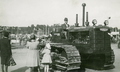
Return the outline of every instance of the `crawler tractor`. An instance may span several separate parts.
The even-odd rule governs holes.
[[[65,37],[63,33],[58,31],[59,32],[53,32],[52,34],[51,45],[52,61],[53,59],[52,67],[53,69],[65,71],[67,70],[68,71],[72,70],[88,68],[100,70],[103,69],[110,67],[108,68],[112,68],[114,67],[113,63],[115,58],[114,53],[111,47],[110,34],[109,36],[110,30],[111,29],[107,26],[108,22],[109,21],[105,21],[103,25],[96,25],[97,22],[95,18],[92,22],[93,24],[93,26],[89,26],[88,17],[88,11],[86,14],[86,22],[85,22],[84,22],[85,14],[85,8],[86,4],[84,3],[82,4],[83,8],[83,22],[82,26],[79,26],[77,22],[76,23],[75,27],[70,27],[67,32],[67,40]],[[86,23],[86,25],[84,24],[85,23]],[[75,16],[77,17],[79,16]],[[77,19],[79,18],[75,18]],[[79,20],[75,20],[77,21]]]

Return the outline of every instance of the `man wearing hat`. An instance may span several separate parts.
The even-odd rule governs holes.
[[[62,24],[62,32],[64,33],[65,37],[66,40],[67,38],[67,32],[69,28],[68,19],[69,18],[64,18],[64,22],[66,23]]]

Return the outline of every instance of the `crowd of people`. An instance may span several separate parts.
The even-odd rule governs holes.
[[[39,72],[36,70],[42,70],[41,68],[45,69],[44,70],[43,72],[49,72],[49,66],[52,62],[50,54],[51,50],[51,48],[49,38],[44,37],[42,38],[38,38],[33,34],[32,33],[30,37],[28,40],[26,36],[25,40],[26,38],[26,42],[25,47],[28,49],[27,54],[26,66],[30,68],[30,72]],[[10,42],[9,33],[5,31],[3,33],[3,37],[4,38],[0,39],[0,43],[1,59],[1,66],[2,72],[10,72],[8,71],[9,61],[12,56],[11,44]]]
[[[51,55],[51,49],[50,42],[52,34],[48,35],[50,36],[39,38],[41,37],[38,37],[33,33],[30,35],[29,36],[26,34],[13,35],[13,37],[11,36],[9,32],[5,31],[4,30],[2,39],[0,39],[0,43],[1,59],[1,66],[2,72],[8,72],[8,65],[9,67],[8,63],[10,62],[10,58],[12,57],[11,44],[11,40],[12,38],[16,40],[19,40],[19,44],[22,45],[23,45],[28,49],[27,54],[26,66],[30,68],[30,72],[38,72],[39,69],[40,71],[41,72],[42,69],[43,71],[44,72],[49,72],[49,68],[51,67],[49,67],[52,62]],[[63,32],[65,36],[66,40],[67,38],[67,31],[69,27],[68,20],[67,18],[64,19],[65,23],[61,26],[63,27]],[[5,71],[4,69],[5,66]]]

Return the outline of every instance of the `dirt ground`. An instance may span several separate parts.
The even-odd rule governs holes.
[[[12,47],[12,49],[13,57],[15,61],[17,64],[16,66],[10,66],[9,68],[9,72],[29,72],[29,68],[27,67],[26,66],[26,60],[27,56],[26,58],[27,50],[28,49],[23,46],[19,46],[18,44],[14,44]],[[120,69],[120,58],[119,57],[120,53],[120,49],[117,48],[117,44],[112,44],[112,47],[115,53],[115,64],[114,62],[115,68],[110,70],[106,70],[98,71],[99,70],[86,69],[86,72],[119,72],[120,71],[119,67]],[[1,72],[1,68],[0,67],[0,72]]]

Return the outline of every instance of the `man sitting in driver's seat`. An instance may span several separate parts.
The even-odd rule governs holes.
[[[64,18],[64,22],[66,23],[62,24],[62,31],[65,36],[65,39],[67,39],[67,33],[68,29],[69,29],[68,18]]]

